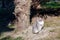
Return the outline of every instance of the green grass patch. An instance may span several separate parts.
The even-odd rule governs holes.
[[[42,7],[49,8],[60,8],[60,2],[50,1],[52,2],[45,2],[42,6]]]

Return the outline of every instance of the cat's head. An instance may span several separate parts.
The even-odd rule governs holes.
[[[43,18],[38,17],[37,20],[38,21],[43,21]]]

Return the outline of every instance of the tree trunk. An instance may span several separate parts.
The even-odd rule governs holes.
[[[31,0],[15,0],[15,15],[17,19],[17,23],[16,24],[17,28],[15,28],[19,31],[26,29],[29,25],[30,15],[30,4]]]

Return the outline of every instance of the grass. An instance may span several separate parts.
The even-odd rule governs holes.
[[[51,32],[55,32],[54,28],[53,30],[48,30]]]
[[[15,39],[9,36],[1,39],[0,40],[25,40],[21,37],[19,37],[15,38]]]
[[[60,8],[60,2],[56,2],[52,1],[51,2],[47,2],[42,5],[43,7],[50,8]]]
[[[60,40],[60,28],[55,28],[57,29],[49,30],[49,35],[43,38],[40,39],[43,40]]]

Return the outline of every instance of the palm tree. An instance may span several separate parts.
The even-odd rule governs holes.
[[[30,4],[31,0],[15,0],[15,6],[16,4],[15,9],[15,15],[17,19],[17,24],[16,22],[17,26],[17,30],[20,30],[18,31],[25,29],[29,26],[29,20],[30,16],[29,18],[30,12]]]

